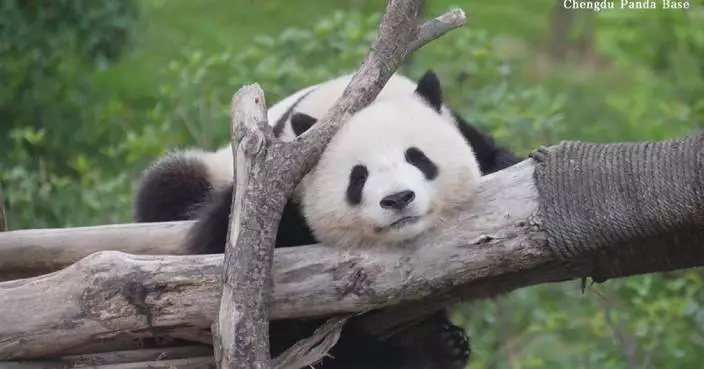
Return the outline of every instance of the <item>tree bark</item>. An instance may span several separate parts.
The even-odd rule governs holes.
[[[275,239],[283,208],[295,186],[317,161],[330,140],[348,118],[372,102],[412,48],[419,47],[464,23],[464,12],[456,11],[430,22],[421,29],[418,25],[419,0],[389,0],[369,53],[341,96],[321,120],[299,140],[284,142],[277,139],[267,121],[264,95],[258,85],[245,86],[234,95],[231,110],[231,127],[235,168],[235,182],[230,227],[224,254],[223,280],[218,322],[212,326],[216,361],[219,368],[246,369],[252,368],[271,369],[268,339],[269,300],[272,288],[271,269]],[[344,321],[340,321],[328,334],[332,337],[338,337]],[[311,344],[325,338],[313,336],[309,340]],[[307,366],[323,358],[324,352],[315,360],[302,366]]]
[[[231,109],[231,123],[232,141],[235,169],[235,181],[231,220],[224,256],[222,292],[218,317],[212,328],[216,362],[219,368],[247,369],[252,368],[271,369],[268,328],[269,316],[269,301],[272,287],[271,270],[276,232],[285,202],[284,195],[270,192],[276,190],[278,178],[267,161],[268,142],[274,141],[273,132],[267,121],[265,97],[258,84],[243,86],[233,97]],[[281,158],[276,168],[285,161]]]

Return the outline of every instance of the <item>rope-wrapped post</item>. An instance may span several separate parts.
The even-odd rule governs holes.
[[[596,281],[604,281],[609,278],[692,267],[704,264],[704,175],[704,134],[698,133],[678,139],[656,142],[597,144],[574,141],[567,141],[547,149],[542,147],[531,155],[538,162],[534,176],[540,199],[539,216],[546,231],[548,244],[559,260],[568,261],[584,260],[589,266],[589,275]]]

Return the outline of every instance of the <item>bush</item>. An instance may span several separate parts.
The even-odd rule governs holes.
[[[102,175],[111,154],[106,150],[113,139],[121,134],[121,126],[111,119],[120,107],[98,91],[92,80],[92,72],[113,63],[129,46],[132,27],[138,19],[137,0],[114,1],[108,0],[60,0],[40,2],[17,0],[6,0],[0,6],[0,76],[4,87],[0,89],[0,145],[4,150],[0,162],[0,179],[8,208],[11,227],[33,227],[88,223],[107,219],[92,212],[85,213],[90,208],[110,215],[109,195],[102,188],[115,181],[109,174]]]

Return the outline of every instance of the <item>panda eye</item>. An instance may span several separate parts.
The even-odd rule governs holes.
[[[350,205],[357,205],[361,203],[362,193],[363,188],[368,177],[368,171],[366,167],[362,165],[357,165],[352,168],[350,174],[348,186],[346,192],[346,199]]]
[[[405,157],[406,161],[410,164],[416,167],[423,173],[427,180],[432,180],[436,178],[439,170],[437,165],[430,159],[425,155],[423,151],[415,147],[411,147],[406,150]]]

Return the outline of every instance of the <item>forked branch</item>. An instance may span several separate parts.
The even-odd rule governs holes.
[[[219,368],[256,368],[271,369],[268,341],[268,309],[272,286],[271,273],[274,243],[283,209],[295,186],[317,161],[329,141],[347,119],[373,101],[408,53],[465,22],[464,12],[456,11],[428,23],[424,29],[417,25],[420,6],[418,0],[389,0],[376,37],[366,58],[339,99],[317,125],[300,139],[292,142],[283,142],[276,139],[266,120],[264,95],[258,85],[245,86],[234,95],[231,110],[235,172],[235,182],[230,229],[224,255],[223,287],[217,324],[212,327],[216,362]],[[311,345],[322,341],[327,345],[316,345],[318,352],[306,350],[305,360],[278,360],[289,362],[296,368],[309,365],[319,360],[336,341],[344,322],[342,319],[330,329],[317,332],[323,337],[312,337],[307,340]]]

